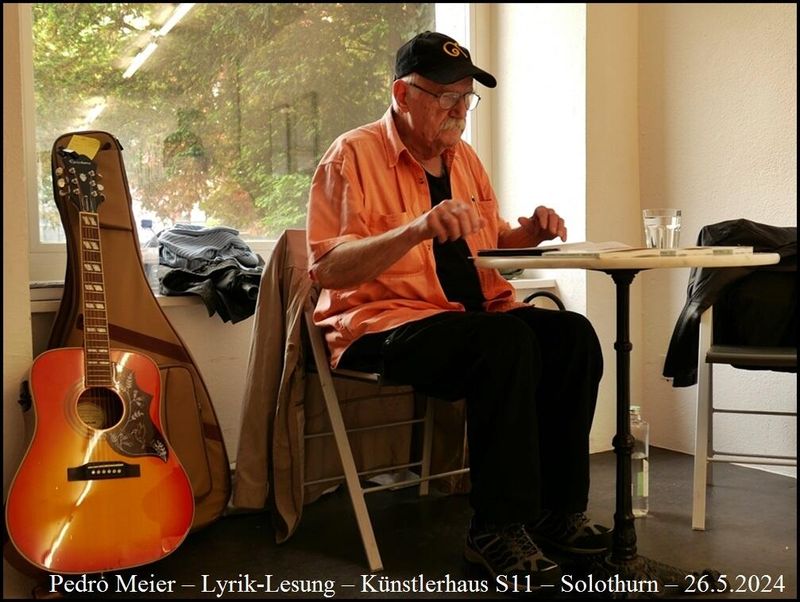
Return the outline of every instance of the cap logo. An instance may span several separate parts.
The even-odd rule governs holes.
[[[469,58],[468,57],[463,49],[461,49],[457,42],[449,41],[444,43],[443,48],[444,52],[449,55],[453,57],[457,57],[462,54],[465,58]]]

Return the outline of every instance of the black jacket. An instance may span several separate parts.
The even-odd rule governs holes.
[[[797,227],[771,226],[740,218],[706,226],[701,229],[697,243],[704,246],[735,245],[753,246],[755,252],[778,252],[781,257],[780,263],[769,266],[740,267],[720,269],[694,268],[690,272],[686,303],[676,323],[665,360],[663,375],[673,378],[673,387],[693,386],[697,381],[699,326],[701,315],[710,306],[714,305],[714,344],[778,346],[796,346],[796,300]]]

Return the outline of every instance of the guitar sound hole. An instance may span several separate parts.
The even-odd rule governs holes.
[[[124,411],[124,404],[115,391],[99,387],[87,388],[79,397],[77,404],[77,413],[82,422],[91,428],[101,430],[110,429],[121,421]]]

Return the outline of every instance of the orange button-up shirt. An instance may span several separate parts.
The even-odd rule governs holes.
[[[424,169],[412,156],[400,139],[390,108],[381,120],[343,134],[333,143],[321,160],[311,184],[307,226],[310,274],[314,278],[313,264],[340,243],[381,234],[415,219],[431,209],[431,200]],[[386,330],[445,311],[465,311],[462,304],[448,301],[437,277],[432,239],[417,245],[374,280],[346,289],[322,290],[314,314],[315,322],[323,328],[331,354],[331,364],[335,367],[347,347],[362,335]],[[452,198],[474,203],[487,225],[465,238],[472,256],[480,249],[498,247],[498,233],[511,228],[499,215],[496,197],[483,166],[470,145],[461,140],[454,148],[445,151],[444,158],[450,178]],[[504,311],[525,305],[516,301],[513,287],[495,270],[478,270],[485,311]]]

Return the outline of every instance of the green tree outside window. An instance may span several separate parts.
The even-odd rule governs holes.
[[[165,35],[156,34],[176,9],[176,5],[133,3],[75,4],[34,4],[34,77],[40,174],[40,225],[54,229],[60,224],[52,198],[49,168],[50,147],[57,137],[69,131],[104,130],[121,141],[135,208],[168,224],[189,220],[192,209],[204,211],[208,225],[228,225],[251,237],[274,237],[287,227],[303,227],[311,175],[322,153],[339,133],[380,117],[388,104],[395,49],[419,31],[434,28],[433,4],[197,4]],[[133,58],[152,41],[157,47],[132,77],[122,77]],[[89,124],[85,116],[94,110],[96,117]]]

